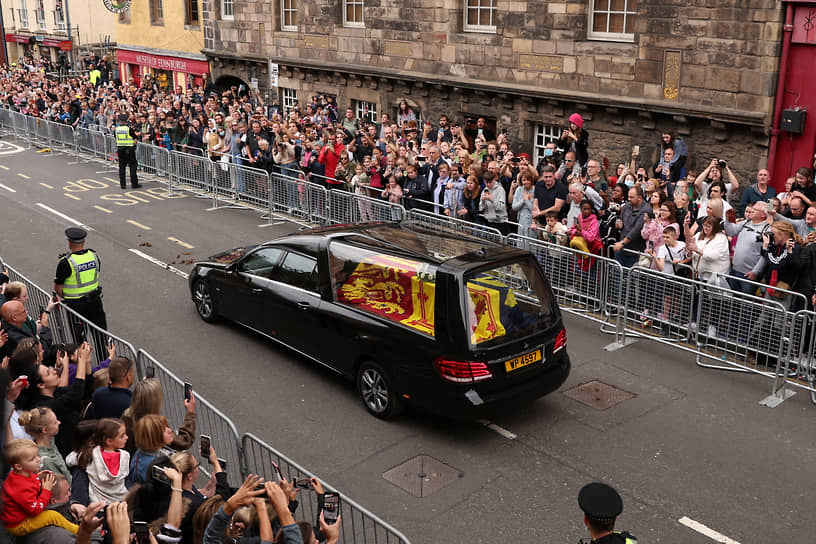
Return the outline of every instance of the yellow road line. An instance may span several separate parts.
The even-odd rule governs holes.
[[[26,174],[18,173],[17,174],[18,176],[23,178],[26,179],[31,179],[30,176],[24,175]]]
[[[40,185],[49,189],[53,189],[54,187],[46,183],[42,182],[40,182]]]
[[[106,213],[110,214],[113,212],[103,207],[102,206],[94,205],[93,207]]]
[[[144,230],[152,230],[151,227],[142,224],[132,220],[127,220],[127,222]]]
[[[191,245],[176,238],[172,237],[171,237],[166,238],[170,241],[174,242],[188,249],[192,249],[196,246]]]
[[[6,171],[10,170],[10,168],[6,166],[2,165],[0,165],[0,169],[1,167],[4,170],[8,170]]]
[[[65,193],[64,196],[78,201],[82,199],[81,198],[71,194],[67,193]]]
[[[109,177],[105,177],[104,179],[111,182],[115,183],[119,183],[119,181],[118,179],[114,179]]]

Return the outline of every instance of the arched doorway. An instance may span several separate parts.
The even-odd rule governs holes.
[[[234,86],[237,92],[240,89],[241,94],[247,93],[249,88],[246,82],[244,82],[240,77],[229,75],[222,75],[215,80],[215,85],[219,91],[230,90]]]

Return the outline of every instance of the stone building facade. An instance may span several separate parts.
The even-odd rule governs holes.
[[[689,143],[691,168],[699,168],[715,156],[729,160],[745,180],[766,162],[781,44],[783,7],[772,0],[422,0],[204,0],[205,49],[215,82],[238,78],[248,84],[256,78],[262,93],[285,105],[296,97],[302,102],[318,92],[336,95],[339,105],[394,115],[402,98],[435,124],[442,112],[460,121],[483,115],[508,132],[514,149],[535,152],[567,123],[567,117],[576,110],[584,117],[590,136],[590,155],[616,162],[628,158],[634,145],[640,145],[645,158],[655,153],[662,131],[673,130]],[[278,88],[269,88],[271,62],[279,66]]]

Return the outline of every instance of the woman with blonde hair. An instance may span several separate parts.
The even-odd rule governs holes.
[[[32,438],[37,445],[39,455],[42,459],[41,464],[41,469],[64,475],[70,487],[72,476],[62,456],[54,443],[54,438],[59,431],[60,423],[56,415],[49,407],[38,407],[19,415],[18,422]]]
[[[136,451],[135,438],[135,424],[139,419],[148,414],[161,414],[163,402],[163,392],[161,384],[157,378],[147,378],[137,383],[134,388],[130,407],[122,414],[122,419],[125,423],[128,439],[125,449],[132,454]],[[195,441],[196,423],[195,398],[193,393],[189,401],[184,401],[185,408],[184,423],[173,435],[173,440],[170,445],[170,449],[178,451],[189,449]]]
[[[763,234],[763,243],[761,251],[761,257],[765,262],[765,277],[769,287],[766,291],[765,298],[779,302],[786,309],[797,311],[802,308],[796,307],[792,308],[792,298],[789,294],[779,290],[792,291],[797,290],[797,282],[802,264],[800,254],[804,241],[796,232],[792,224],[784,221],[775,221],[771,226],[769,234],[766,230]],[[795,302],[799,302],[798,296]]]
[[[182,476],[182,498],[189,501],[189,506],[182,520],[181,527],[182,535],[181,544],[193,543],[193,521],[198,508],[210,497],[217,495],[227,498],[231,495],[226,472],[222,469],[214,449],[211,445],[208,457],[212,470],[211,476],[207,485],[200,490],[194,485],[200,475],[200,464],[193,455],[188,452],[180,452],[173,455],[170,459]]]

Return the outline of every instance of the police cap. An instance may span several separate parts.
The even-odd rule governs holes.
[[[579,508],[590,518],[600,521],[612,521],[622,512],[623,508],[622,498],[616,490],[607,484],[597,482],[585,485],[581,490],[578,497]]]
[[[125,114],[119,114],[118,117],[118,122],[122,123],[126,123],[129,121],[129,117]]]
[[[65,234],[69,242],[74,243],[80,243],[84,241],[87,236],[87,231],[81,228],[77,227],[70,227],[65,230]]]

